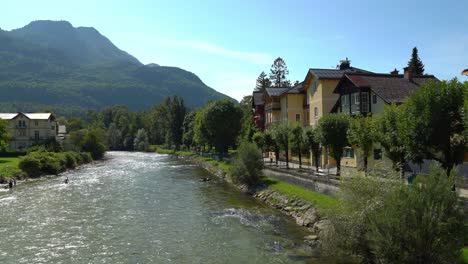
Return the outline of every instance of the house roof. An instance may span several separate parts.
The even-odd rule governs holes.
[[[0,119],[9,120],[16,118],[17,116],[22,114],[23,115],[32,120],[47,120],[52,117],[52,113],[0,113]]]
[[[311,68],[309,69],[309,73],[315,76],[320,79],[340,79],[343,75],[343,74],[351,72],[358,72],[371,73],[368,71],[366,71],[358,68],[352,67],[349,68],[344,70],[334,69],[329,69]]]
[[[290,89],[289,87],[270,87],[265,89],[267,94],[270,96],[275,96],[275,97],[280,95],[284,92]]]
[[[255,106],[260,105],[264,105],[263,92],[259,91],[254,91],[253,94],[253,105]]]
[[[343,79],[347,79],[353,83],[357,87],[362,88],[366,87],[371,89],[373,91],[385,101],[388,103],[401,103],[404,99],[410,95],[422,84],[430,80],[438,80],[432,75],[421,75],[413,76],[411,80],[404,78],[404,75],[388,74],[379,74],[357,73],[348,73],[344,75]],[[339,93],[341,85],[341,80],[333,92]]]

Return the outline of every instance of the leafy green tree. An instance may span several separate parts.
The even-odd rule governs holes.
[[[383,147],[385,155],[392,161],[394,170],[400,173],[400,177],[404,177],[404,171],[403,167],[406,162],[408,137],[405,117],[404,105],[399,106],[392,104],[385,107],[383,112],[374,118],[376,119],[375,126],[375,139]]]
[[[259,149],[254,143],[244,141],[240,145],[237,152],[237,155],[234,160],[232,170],[233,181],[239,183],[247,184],[248,186],[252,186],[256,184],[259,180],[262,175],[263,164],[261,151]]]
[[[226,100],[220,100],[208,104],[204,111],[204,122],[208,138],[208,142],[215,146],[216,151],[219,153],[226,153],[229,146],[234,146],[236,140],[241,128],[241,124],[242,112],[240,108],[235,106],[232,101]]]
[[[85,125],[83,120],[79,117],[68,117],[66,120],[66,128],[68,133],[79,130],[85,128]]]
[[[424,73],[424,65],[420,59],[418,55],[418,51],[417,47],[414,47],[412,51],[411,59],[409,60],[408,65],[409,69],[413,74],[418,75],[423,75]]]
[[[255,91],[265,91],[265,89],[271,86],[271,82],[264,71],[263,70],[259,76],[258,76],[256,80],[256,84]]]
[[[341,161],[343,154],[343,149],[348,145],[347,138],[347,133],[349,126],[350,121],[348,116],[344,114],[328,114],[321,118],[318,123],[318,127],[321,143],[331,149],[333,158],[335,159],[337,168],[337,175],[340,175],[341,167]]]
[[[97,160],[102,158],[103,157],[106,150],[106,146],[104,144],[105,140],[103,139],[102,132],[97,129],[93,129],[88,131],[86,135],[84,137],[82,143],[81,142],[82,151],[89,152],[94,160]]]
[[[10,137],[8,125],[7,121],[3,120],[0,120],[0,151],[6,151],[8,147],[8,143],[11,137]]]
[[[262,153],[264,152],[265,144],[264,137],[264,133],[257,131],[257,133],[256,131],[252,137],[252,140],[262,152]]]
[[[273,136],[273,132],[272,129],[265,130],[263,136],[264,148],[269,151],[273,151],[275,154],[275,161],[276,165],[278,165],[278,161],[279,155],[280,150],[278,145],[275,141]]]
[[[108,135],[108,144],[110,149],[113,150],[117,150],[121,149],[122,145],[122,134],[120,130],[118,129],[116,124],[115,123],[111,123],[107,131]]]
[[[182,143],[183,131],[183,123],[185,116],[186,112],[186,108],[185,108],[183,99],[176,96],[174,96],[171,101],[170,97],[166,102],[166,106],[168,113],[168,119],[166,120],[167,124],[168,131],[166,133],[166,145],[170,145],[174,144],[177,151]]]
[[[274,87],[290,87],[290,81],[286,78],[289,73],[289,71],[286,64],[282,58],[278,57],[273,63],[271,66],[269,78],[272,83]]]
[[[244,96],[239,105],[240,108],[242,112],[242,116],[241,123],[242,127],[239,134],[239,138],[238,141],[244,141],[246,140],[250,142],[252,141],[252,137],[253,135],[256,131],[254,124],[252,106],[252,96],[250,95],[248,96]]]
[[[357,116],[351,120],[348,131],[348,142],[355,147],[359,148],[359,151],[362,153],[364,166],[362,167],[367,174],[368,164],[368,158],[373,150],[374,140],[375,142],[373,119],[369,116],[364,117],[362,116]]]
[[[136,136],[134,140],[134,150],[139,151],[147,151],[149,147],[148,137],[146,132],[144,128],[138,130]]]
[[[378,263],[455,263],[459,260],[460,252],[464,245],[464,239],[468,231],[464,224],[466,219],[460,202],[457,193],[452,191],[455,180],[455,175],[453,171],[449,178],[439,167],[432,167],[428,176],[419,175],[412,186],[401,184],[392,190],[375,213],[370,216],[369,225],[370,229],[368,235],[372,251]]]
[[[185,115],[183,126],[183,136],[182,141],[186,148],[189,149],[194,145],[194,133],[196,112],[192,111]]]
[[[296,153],[298,154],[299,164],[299,168],[302,168],[302,153],[305,149],[305,140],[303,130],[300,124],[296,123],[295,125],[294,123],[290,129],[290,140],[291,150]]]
[[[424,84],[410,97],[406,104],[406,109],[405,114],[407,118],[406,126],[408,133],[408,144],[410,156],[414,159],[415,155],[427,159],[439,161],[448,174],[454,166],[463,162],[464,153],[467,140],[465,136],[464,115],[464,88],[463,84],[454,79],[450,81],[431,81]]]
[[[289,151],[290,143],[289,145],[291,131],[288,125],[276,123],[270,127],[271,131],[272,137],[275,143],[278,148],[278,152],[282,149],[285,153],[286,163],[286,167],[289,168]]]
[[[197,111],[195,115],[194,134],[194,143],[198,145],[198,146],[205,147],[206,144],[208,144],[208,132],[206,128],[205,121],[204,116],[205,118],[205,110],[207,109],[202,109],[198,111]]]
[[[307,149],[311,152],[314,159],[314,162],[316,166],[316,171],[318,171],[320,154],[321,154],[320,137],[319,133],[318,128],[314,127],[308,127],[304,132],[304,144]]]

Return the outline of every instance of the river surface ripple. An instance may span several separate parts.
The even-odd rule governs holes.
[[[147,153],[107,152],[105,161],[85,166],[52,178],[45,178],[19,185],[11,191],[0,192],[0,263],[320,263],[314,251],[307,250],[303,241],[304,229],[295,225],[293,221],[215,178],[209,182],[200,182],[199,177],[211,177],[204,169],[180,161],[171,159],[166,155]],[[68,185],[62,182],[67,175],[71,179]]]

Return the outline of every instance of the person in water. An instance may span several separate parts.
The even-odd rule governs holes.
[[[14,181],[10,180],[8,185],[10,189],[13,187],[13,182]]]
[[[64,182],[66,184],[70,183],[69,182],[69,180],[67,176]]]

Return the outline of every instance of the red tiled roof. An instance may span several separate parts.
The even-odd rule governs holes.
[[[404,75],[382,74],[374,74],[352,73],[346,73],[344,78],[346,78],[352,82],[356,87],[363,88],[369,88],[384,100],[389,103],[398,103],[403,102],[404,99],[410,95],[422,84],[430,80],[438,80],[432,75],[423,75],[413,76],[411,80],[404,78]],[[334,92],[338,92],[338,85]]]

